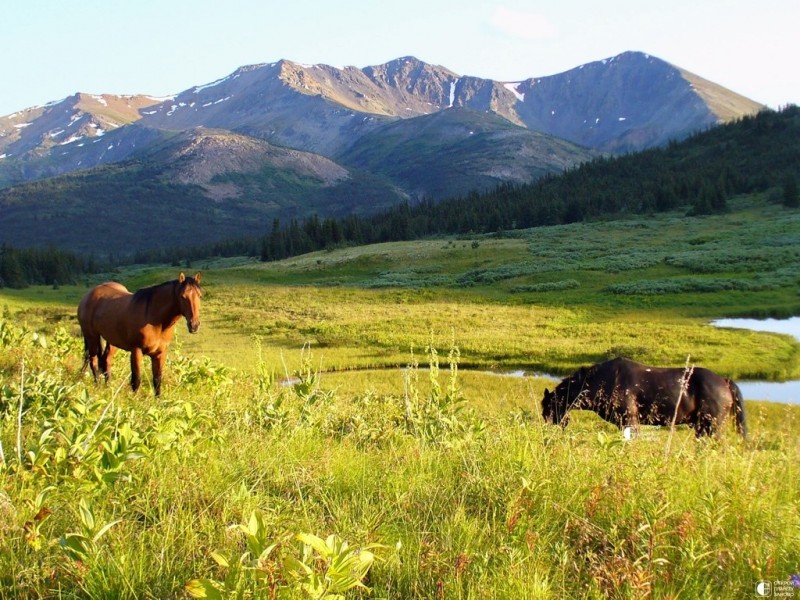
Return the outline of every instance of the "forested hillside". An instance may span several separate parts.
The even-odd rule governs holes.
[[[472,232],[480,233],[574,222],[623,214],[665,211],[684,206],[695,215],[726,210],[727,199],[735,195],[777,189],[790,188],[800,173],[800,108],[791,107],[779,112],[766,111],[732,124],[720,126],[664,148],[613,158],[600,158],[557,176],[546,177],[533,184],[521,186],[503,186],[492,192],[453,199],[434,205],[403,206],[372,220],[363,231],[378,237],[377,242],[404,236],[411,238],[441,233],[454,234]]]
[[[373,217],[313,218],[282,223],[276,220],[263,238],[239,239],[204,247],[138,253],[138,261],[162,261],[216,255],[259,254],[263,260],[273,260],[338,245],[356,245],[380,242],[419,239],[427,236],[495,232],[634,214],[645,214],[685,208],[688,214],[708,214],[727,210],[727,200],[734,195],[763,192],[766,201],[782,202],[790,206],[798,204],[797,180],[800,174],[800,107],[790,106],[780,111],[766,111],[730,124],[719,126],[667,147],[619,157],[602,157],[557,176],[548,176],[534,183],[519,186],[505,185],[486,193],[456,197],[437,203],[403,204]]]
[[[234,238],[214,244],[136,252],[133,256],[118,256],[111,262],[174,262],[214,256],[249,255],[274,260],[330,247],[416,239],[437,235],[480,234],[614,217],[629,214],[645,214],[685,208],[689,215],[727,211],[727,199],[740,194],[761,193],[764,200],[796,207],[800,202],[798,191],[800,156],[800,108],[792,105],[778,112],[768,111],[699,134],[670,146],[615,158],[599,158],[557,176],[548,176],[532,184],[516,186],[504,185],[491,192],[452,198],[438,203],[403,204],[372,217],[352,215],[340,218],[310,218],[282,223],[276,219],[265,235]],[[19,251],[5,244],[0,252],[0,285],[17,287],[30,283],[64,282],[97,268],[97,261],[57,251]]]

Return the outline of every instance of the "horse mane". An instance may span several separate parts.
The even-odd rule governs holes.
[[[135,304],[139,304],[143,303],[148,307],[156,293],[160,291],[167,286],[174,286],[178,284],[178,279],[172,280],[140,289],[133,293],[132,302]]]
[[[186,277],[182,283],[177,279],[171,280],[140,289],[133,293],[132,302],[136,304],[144,303],[148,308],[152,301],[153,297],[164,288],[170,285],[174,291],[176,287],[183,285],[191,285],[196,286],[199,291],[201,285],[192,277]]]

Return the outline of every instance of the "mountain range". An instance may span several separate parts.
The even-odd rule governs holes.
[[[708,127],[760,111],[763,106],[651,55],[628,51],[616,57],[590,63],[557,75],[505,82],[460,75],[409,56],[368,68],[303,65],[288,61],[242,67],[226,77],[167,98],[80,94],[0,118],[0,189],[0,240],[18,245],[56,244],[79,250],[99,250],[77,233],[88,225],[125,225],[132,248],[159,244],[153,228],[171,232],[171,244],[198,238],[190,222],[204,221],[203,238],[264,232],[274,218],[290,219],[314,212],[324,216],[371,212],[404,200],[437,199],[488,189],[502,183],[526,183],[548,173],[557,173],[602,154],[625,153],[662,145]]]

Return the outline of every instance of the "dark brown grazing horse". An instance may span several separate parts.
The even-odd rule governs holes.
[[[151,358],[154,390],[156,396],[160,395],[162,372],[168,347],[172,339],[174,327],[181,317],[185,317],[190,334],[198,331],[200,323],[201,276],[199,272],[188,278],[181,272],[178,279],[142,289],[132,293],[119,283],[109,282],[98,285],[88,292],[80,302],[77,314],[85,344],[84,367],[90,364],[94,380],[98,381],[98,364],[107,382],[110,374],[111,359],[117,348],[131,352],[131,385],[134,392],[141,384],[140,365],[143,353]],[[102,338],[106,343],[103,349]]]
[[[743,397],[739,388],[734,382],[704,368],[685,369],[649,367],[625,358],[616,358],[588,367],[583,367],[559,383],[552,393],[546,388],[542,402],[542,413],[545,421],[565,425],[568,421],[568,414],[571,409],[586,409],[594,411],[602,418],[621,427],[630,426],[638,428],[639,424],[656,425],[670,425],[675,417],[675,424],[689,424],[695,431],[697,437],[716,434],[728,413],[735,413],[737,432],[746,437],[746,426]]]

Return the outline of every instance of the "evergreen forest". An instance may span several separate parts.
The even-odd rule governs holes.
[[[0,287],[23,287],[30,284],[72,283],[81,276],[117,265],[137,263],[176,263],[216,256],[250,255],[267,262],[318,250],[393,241],[405,241],[437,236],[492,234],[501,235],[514,230],[685,209],[690,216],[727,212],[730,197],[760,192],[765,200],[793,207],[800,205],[797,180],[800,161],[800,108],[790,105],[778,111],[767,110],[696,134],[684,140],[634,154],[601,157],[558,175],[549,175],[527,185],[505,184],[485,193],[476,192],[440,201],[405,202],[376,214],[336,217],[313,215],[308,218],[265,224],[263,236],[238,237],[194,246],[155,248],[123,256],[82,256],[50,247],[45,249],[18,249],[5,244],[0,249]]]

